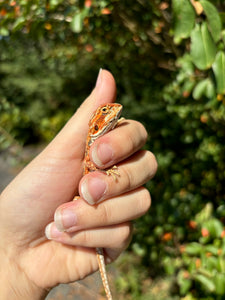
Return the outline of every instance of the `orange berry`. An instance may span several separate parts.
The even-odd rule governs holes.
[[[52,25],[49,23],[45,23],[45,26],[44,26],[46,30],[51,30],[52,29]]]
[[[200,268],[201,265],[201,261],[198,257],[195,262],[195,264],[196,268]]]
[[[102,15],[107,15],[111,14],[111,10],[107,8],[105,8],[101,10]]]
[[[173,235],[172,232],[168,232],[164,234],[162,238],[163,241],[170,241],[171,240]]]
[[[192,229],[196,229],[197,225],[197,222],[192,220],[190,220],[188,224],[188,226]]]
[[[92,0],[85,0],[84,6],[87,8],[90,8],[92,5]]]
[[[4,16],[8,13],[7,12],[3,7],[0,11],[0,16]]]
[[[203,228],[202,227],[201,232],[202,236],[204,237],[208,237],[210,234],[208,230],[209,229]]]

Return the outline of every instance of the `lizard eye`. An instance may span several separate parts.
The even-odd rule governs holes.
[[[102,109],[102,112],[106,112],[107,110],[106,106],[105,108],[104,106]]]
[[[98,125],[95,125],[94,129],[95,129],[96,132],[99,128]]]

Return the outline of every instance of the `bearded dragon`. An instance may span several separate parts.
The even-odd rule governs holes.
[[[113,177],[115,180],[119,173],[117,167],[113,165],[112,169],[104,170],[98,168],[91,162],[90,158],[90,154],[89,154],[91,146],[95,140],[111,130],[116,126],[121,119],[119,119],[121,114],[122,108],[122,104],[112,103],[108,103],[110,104],[101,105],[94,113],[91,118],[89,122],[89,128],[87,136],[86,143],[84,162],[84,168],[83,173],[84,175],[97,170],[104,172],[108,175]],[[104,252],[102,248],[96,248],[96,253],[98,261],[101,277],[106,295],[108,300],[112,300],[112,297],[110,289],[105,265]],[[78,200],[79,196],[74,198],[74,200]]]

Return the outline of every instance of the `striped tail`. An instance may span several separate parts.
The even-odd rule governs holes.
[[[97,258],[98,259],[99,269],[101,276],[102,281],[107,298],[107,300],[113,300],[112,295],[110,289],[108,280],[107,275],[105,261],[104,257],[103,250],[102,248],[96,248]]]

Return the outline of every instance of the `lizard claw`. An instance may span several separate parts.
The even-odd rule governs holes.
[[[105,171],[108,176],[112,176],[115,181],[116,181],[117,177],[118,175],[119,177],[119,173],[118,168],[117,166],[113,166],[112,168]]]

